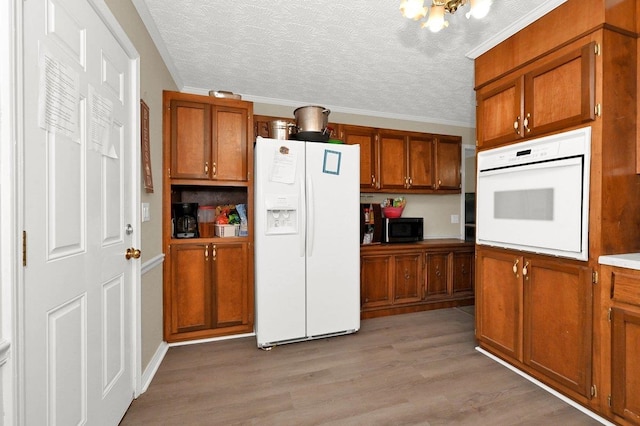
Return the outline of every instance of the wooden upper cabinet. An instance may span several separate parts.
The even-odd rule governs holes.
[[[180,100],[170,100],[170,121],[171,171],[171,178],[196,179],[209,179],[208,166],[211,156],[211,106],[207,104]]]
[[[251,107],[240,101],[233,101],[234,106],[174,99],[170,103],[170,112],[171,179],[197,179],[247,182],[250,163],[250,137],[249,120],[251,116]],[[225,101],[217,101],[221,104]]]
[[[579,48],[568,51],[560,50],[538,60],[532,65],[480,88],[477,92],[478,147],[483,148],[491,147],[533,136],[537,136],[577,125],[595,119],[596,114],[595,93],[595,61],[597,45],[592,41]]]
[[[521,127],[521,118],[524,96],[523,87],[524,76],[502,81],[498,84],[479,89],[477,93],[477,102],[478,106],[477,113],[478,146],[483,147],[494,146],[521,138],[523,134]]]
[[[436,187],[439,190],[461,190],[461,137],[449,136],[437,136],[436,141],[436,174],[437,178]]]
[[[212,136],[212,154],[209,176],[214,179],[233,181],[247,181],[249,164],[253,159],[249,157],[249,146],[248,135],[248,120],[249,112],[246,108],[214,106],[213,110],[212,125],[213,129]]]
[[[435,142],[435,138],[430,135],[409,135],[407,139],[408,160],[407,169],[408,182],[407,189],[434,189],[435,174],[434,170],[435,154],[434,146]]]
[[[377,144],[378,138],[376,129],[368,127],[347,125],[340,125],[338,132],[339,138],[347,144],[355,145],[356,144],[360,145],[360,185],[363,192],[379,189],[379,174],[378,153]]]
[[[380,189],[387,190],[403,190],[407,188],[408,184],[407,162],[408,156],[407,152],[406,139],[404,133],[385,132],[381,132],[379,137],[380,143]]]
[[[547,63],[525,75],[525,115],[523,121],[525,136],[529,135],[533,136],[576,125],[595,119],[595,64],[596,42],[591,42],[581,48],[568,53]]]

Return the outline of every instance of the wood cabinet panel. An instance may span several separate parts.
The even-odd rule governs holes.
[[[528,125],[524,127],[528,136],[538,135],[565,128],[595,119],[595,41],[549,62],[530,72],[525,75],[525,119]]]
[[[175,245],[171,247],[170,266],[171,329],[171,333],[181,333],[206,329],[211,327],[211,303],[212,299],[211,286],[211,276],[210,259],[207,253],[207,244],[195,244]]]
[[[501,81],[496,85],[483,88],[477,91],[477,101],[478,105],[477,118],[477,129],[478,145],[485,147],[494,146],[517,139],[522,137],[521,118],[524,96],[524,76]]]
[[[436,188],[440,190],[449,189],[458,191],[461,187],[461,138],[455,137],[437,136],[436,154],[437,166],[436,168],[437,178]]]
[[[381,133],[379,137],[380,141],[380,189],[401,191],[405,189],[407,184],[407,151],[405,138],[405,134]]]
[[[362,190],[374,190],[379,188],[379,173],[377,141],[378,138],[376,129],[368,127],[345,125],[339,125],[339,132],[340,138],[347,144],[360,145],[360,185]]]
[[[476,247],[476,337],[480,342],[493,348],[506,356],[518,360],[522,360],[522,309],[523,299],[521,277],[518,268],[522,261],[521,257],[512,253]]]
[[[422,297],[422,290],[424,281],[423,264],[423,252],[410,253],[394,256],[394,272],[395,278],[393,282],[393,299],[394,303],[412,302],[420,301]]]
[[[393,257],[390,255],[368,255],[361,257],[361,307],[366,308],[389,305],[393,302],[392,289],[392,265]]]
[[[457,252],[453,252],[453,262],[452,275],[453,287],[452,292],[454,296],[469,294],[473,294],[474,290],[474,251],[463,251]]]
[[[407,141],[408,157],[407,174],[409,179],[408,184],[409,189],[435,189],[435,138],[431,136],[424,136],[410,135]],[[447,152],[443,152],[443,159],[437,158],[441,163],[453,168],[456,167],[451,162],[456,160],[447,156]]]
[[[214,154],[212,160],[212,176],[217,179],[232,181],[248,181],[248,161],[254,161],[248,157],[248,118],[249,114],[246,109],[234,107],[227,107],[215,106],[213,113],[213,130],[214,137],[213,142]]]
[[[187,101],[173,100],[170,103],[170,119],[171,123],[170,130],[170,154],[171,174],[172,178],[197,179],[208,179],[208,162],[211,156],[211,124],[210,120],[211,108],[208,104]]]
[[[613,413],[623,418],[633,424],[640,425],[640,310],[613,307],[611,317],[612,350],[611,359],[611,405]]]
[[[590,270],[585,266],[569,264],[554,259],[550,260],[537,256],[533,261],[525,257],[523,264],[529,268],[524,278],[524,363],[532,367],[566,387],[584,396],[590,396],[592,370],[591,356],[592,344],[592,290]]]
[[[215,327],[222,327],[234,325],[247,324],[249,319],[248,276],[249,265],[247,243],[226,243],[224,244],[214,244],[212,248],[213,276],[212,282],[215,289]]]
[[[450,293],[449,288],[449,252],[442,253],[427,253],[427,272],[425,298],[437,298],[448,297]]]

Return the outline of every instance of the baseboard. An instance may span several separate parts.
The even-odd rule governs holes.
[[[615,426],[615,424],[610,422],[588,409],[548,386],[524,372],[511,365],[505,361],[483,349],[478,346],[474,349],[484,355],[506,367],[517,374],[533,383],[544,390],[548,392],[597,421],[606,426]]]
[[[143,394],[148,388],[151,382],[162,362],[168,350],[169,346],[166,342],[162,341],[158,347],[154,355],[148,364],[141,378],[141,389],[140,394]]]

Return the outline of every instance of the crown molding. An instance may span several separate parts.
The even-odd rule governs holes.
[[[468,128],[475,128],[475,117],[469,117],[469,121],[454,121],[446,120],[425,116],[418,116],[398,114],[387,112],[373,111],[361,109],[357,109],[328,105],[322,105],[334,112],[364,116],[408,121]],[[306,105],[314,105],[318,102],[304,102],[275,98],[256,96],[246,94],[242,94],[242,99],[256,103],[280,106],[285,106],[295,108]],[[188,86],[184,86],[183,92],[202,95],[208,95],[209,89],[205,89]]]
[[[545,15],[560,5],[566,2],[568,0],[549,0],[543,2],[524,16],[502,30],[490,38],[480,44],[465,54],[466,57],[470,59],[475,59],[500,43]]]

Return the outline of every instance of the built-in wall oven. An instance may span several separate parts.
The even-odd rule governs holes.
[[[591,127],[580,129],[479,152],[477,157],[476,230],[476,244],[496,246],[583,260],[588,260],[588,228]]]

